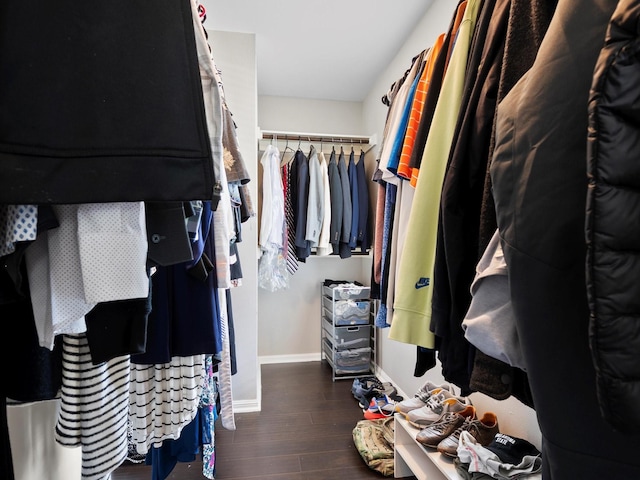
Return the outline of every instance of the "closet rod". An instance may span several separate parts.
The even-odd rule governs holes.
[[[366,136],[351,135],[307,133],[276,131],[262,131],[262,139],[268,139],[311,142],[319,142],[341,144],[350,144],[373,145],[372,137]]]

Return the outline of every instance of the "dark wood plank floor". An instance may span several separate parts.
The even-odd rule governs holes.
[[[352,431],[357,421],[363,418],[363,414],[351,392],[352,380],[347,379],[332,381],[330,368],[322,362],[304,362],[306,363],[262,365],[262,412],[236,414],[236,431],[229,431],[216,424],[216,480],[262,479],[267,480],[344,480],[381,479],[385,477],[367,467],[355,448],[352,438]],[[112,480],[146,480],[151,478],[150,467],[139,465],[123,465],[112,476]],[[172,473],[170,479],[190,480],[203,479],[201,462],[179,463]]]

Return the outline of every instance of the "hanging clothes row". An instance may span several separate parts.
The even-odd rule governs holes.
[[[328,161],[324,152],[311,144],[306,155],[299,146],[296,150],[288,147],[288,141],[282,153],[274,144],[268,144],[261,157],[261,164],[263,168],[262,185],[262,208],[259,240],[261,251],[259,267],[259,283],[262,288],[272,291],[288,287],[289,276],[295,274],[299,266],[313,253],[318,256],[336,255],[343,259],[351,257],[355,251],[365,255],[371,248],[371,222],[368,183],[365,168],[365,151],[361,148],[359,153],[352,147],[349,153],[345,153],[344,147],[332,147]]]
[[[519,3],[507,0],[466,0],[458,3],[447,31],[439,35],[433,45],[418,54],[402,77],[392,85],[382,101],[389,106],[375,180],[378,184],[377,224],[374,254],[374,281],[379,284],[380,304],[375,325],[389,328],[389,338],[418,346],[415,375],[422,375],[440,360],[445,378],[461,387],[464,394],[480,390],[499,399],[514,395],[531,405],[530,391],[523,371],[477,351],[465,338],[462,323],[471,301],[470,288],[477,264],[495,229],[495,220],[491,221],[490,185],[485,183],[498,92],[509,88],[526,69],[539,42],[538,32],[544,31],[552,6],[541,7],[533,33],[521,26],[522,32],[513,33],[513,48],[525,48],[527,54],[504,56],[507,22],[517,22]]]
[[[619,171],[609,168],[614,156],[619,167],[634,156],[633,149],[612,147],[634,142],[632,94],[621,100],[620,91],[633,91],[637,63],[635,26],[640,12],[637,1],[571,0],[464,0],[458,3],[446,33],[413,59],[409,68],[382,99],[389,108],[375,177],[378,188],[374,258],[374,279],[379,283],[380,301],[376,325],[389,328],[389,338],[418,346],[414,375],[421,376],[440,360],[444,378],[460,387],[463,396],[477,390],[499,400],[513,395],[535,409],[542,436],[543,477],[547,479],[620,477],[633,478],[640,476],[640,465],[634,453],[639,441],[631,435],[638,427],[637,360],[627,354],[638,337],[625,321],[634,317],[634,287],[620,278],[633,277],[628,263],[610,260],[627,254],[632,222],[609,213],[619,199],[611,190],[635,191],[632,180],[620,181]],[[557,410],[557,398],[574,399],[571,416]]]
[[[205,477],[214,478],[213,425],[219,413],[224,428],[235,429],[230,378],[236,370],[230,289],[241,285],[242,275],[237,248],[243,224],[254,214],[246,184],[251,180],[238,147],[236,129],[203,24],[206,12],[197,0],[179,6],[155,9],[144,29],[132,28],[136,35],[114,38],[109,45],[100,43],[102,27],[124,11],[136,17],[140,6],[119,4],[102,12],[98,27],[92,14],[77,15],[68,1],[55,10],[65,31],[78,29],[77,36],[54,36],[32,61],[44,77],[66,75],[65,57],[47,51],[48,46],[59,52],[60,41],[81,57],[88,44],[101,55],[109,69],[138,65],[133,70],[158,78],[151,91],[136,91],[138,82],[119,84],[120,77],[94,63],[100,82],[89,82],[95,89],[76,89],[73,81],[58,83],[57,97],[70,102],[65,116],[39,115],[36,110],[52,111],[48,99],[24,104],[24,96],[5,88],[31,137],[20,153],[6,146],[19,140],[20,130],[7,130],[0,142],[3,181],[16,185],[5,188],[0,211],[0,316],[13,319],[16,330],[2,342],[3,376],[1,398],[14,405],[51,400],[60,402],[52,438],[60,445],[81,448],[81,478],[104,480],[127,458],[144,459],[153,466],[153,480],[166,479],[177,461],[202,453]],[[11,46],[0,54],[0,65],[7,67],[24,44],[18,19],[20,8],[16,2],[1,19]],[[2,408],[0,442],[2,478],[13,480],[11,449],[6,424],[6,409]],[[143,51],[156,30],[167,33],[165,47],[150,56]],[[172,77],[153,74],[156,60],[172,67]],[[35,99],[41,92],[32,84],[17,82],[12,87],[32,88]],[[157,125],[158,117],[186,120]],[[18,77],[28,70],[12,67]],[[214,411],[217,399],[222,407]]]

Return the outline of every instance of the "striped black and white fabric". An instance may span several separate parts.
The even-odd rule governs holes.
[[[285,201],[286,243],[286,261],[287,271],[292,275],[296,273],[298,269],[298,260],[295,251],[295,218],[292,200],[290,165],[286,163],[282,168],[282,172],[285,191]]]
[[[88,343],[85,334],[63,336],[61,405],[55,429],[55,440],[64,447],[82,447],[82,479],[109,479],[112,472],[127,458],[127,428],[129,401],[130,356],[121,356],[97,365],[92,364]]]
[[[184,427],[194,419],[197,412],[205,376],[205,355],[196,355],[188,357],[173,357],[170,363],[152,365],[138,364],[131,364],[131,379],[129,395],[129,412],[132,429],[131,439],[139,455],[147,454],[151,446],[160,447],[163,441],[169,439],[178,439]]]

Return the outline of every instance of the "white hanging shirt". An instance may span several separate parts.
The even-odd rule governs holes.
[[[149,280],[146,272],[147,242],[144,202],[124,203],[87,204],[79,204],[77,212],[79,250],[85,302],[94,303],[147,297],[149,293]]]
[[[284,247],[285,218],[284,207],[284,195],[283,186],[280,168],[280,153],[276,146],[269,144],[261,158],[261,163],[263,167],[262,198],[262,206],[259,245],[264,249],[276,250]]]
[[[149,285],[145,267],[147,246],[143,202],[106,204],[56,205],[52,207],[59,223],[59,227],[41,233],[26,251],[25,255],[34,317],[41,347],[52,349],[55,335],[82,333],[86,331],[84,316],[99,302],[148,297]]]
[[[318,155],[320,164],[320,175],[322,179],[323,199],[324,206],[321,230],[316,251],[316,256],[327,256],[332,252],[332,248],[330,244],[330,237],[331,233],[330,229],[331,219],[331,207],[330,186],[328,174],[328,165],[325,157],[323,153],[319,151]]]
[[[77,232],[77,215],[78,205],[57,205],[52,207],[59,223],[59,227],[41,233],[26,251],[25,256],[34,318],[41,346],[52,349],[55,335],[65,333],[82,333],[86,331],[84,317],[96,304],[85,302]]]

